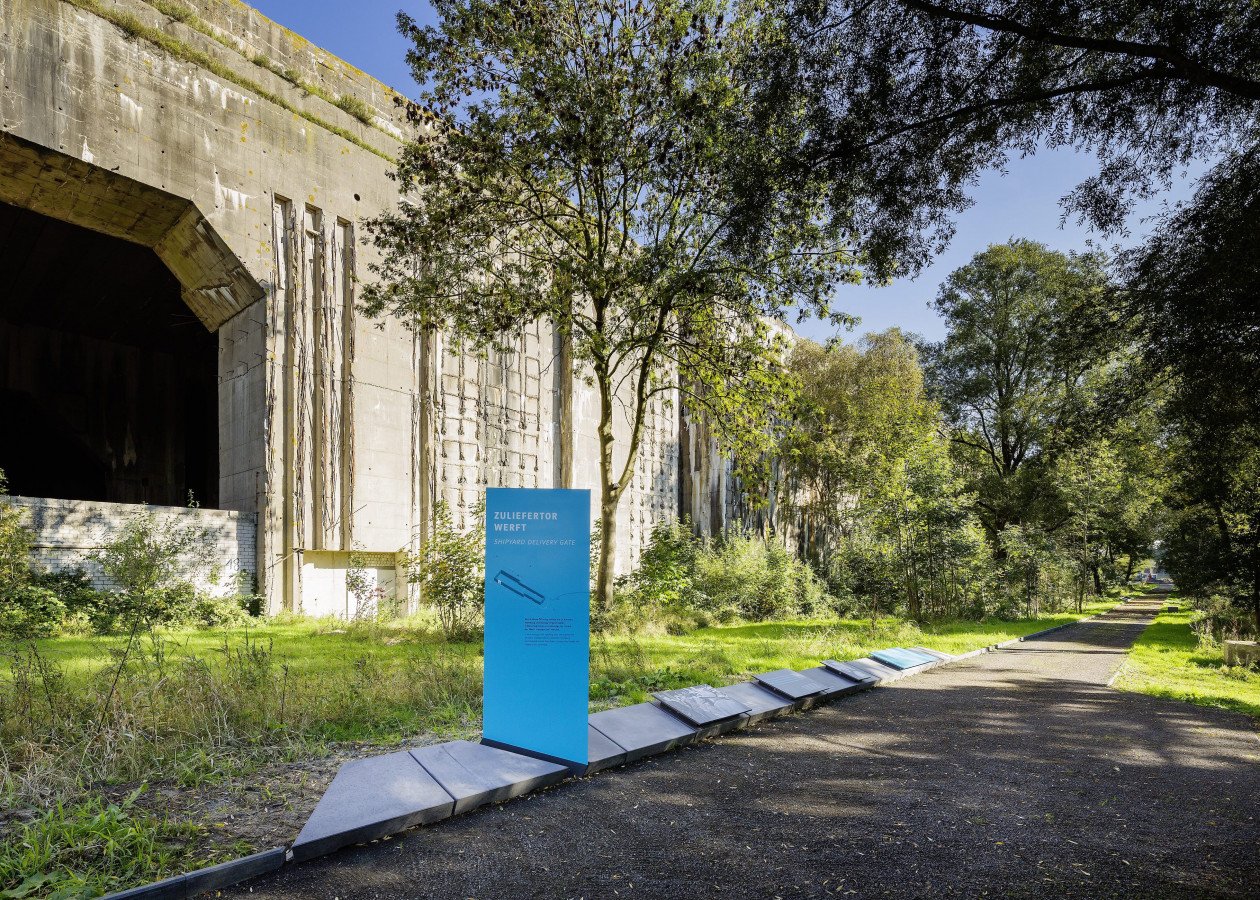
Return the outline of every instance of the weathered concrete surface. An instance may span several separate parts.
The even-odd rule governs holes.
[[[314,896],[394,898],[649,897],[1250,897],[1260,877],[1260,744],[1251,721],[1240,715],[1110,690],[1103,686],[1150,615],[1125,611],[847,698],[806,715],[783,719],[404,836],[282,871],[233,890],[231,896],[302,900]]]
[[[177,21],[143,0],[98,0],[92,8],[69,0],[0,0],[0,202],[129,241],[155,252],[178,279],[185,305],[218,340],[218,506],[259,516],[257,572],[270,606],[344,615],[351,547],[370,553],[377,584],[406,592],[396,568],[398,550],[415,546],[439,499],[449,503],[457,526],[465,528],[484,487],[596,486],[595,394],[556,360],[563,349],[545,323],[524,323],[513,351],[484,358],[458,352],[444,337],[420,338],[389,319],[381,329],[354,313],[356,278],[370,278],[362,221],[396,202],[395,186],[387,177],[404,121],[392,90],[235,0],[176,0],[196,17]],[[729,466],[712,441],[694,428],[684,437],[677,398],[661,396],[652,405],[639,463],[619,511],[618,568],[631,566],[655,521],[678,513],[683,499],[713,531],[738,512]],[[349,97],[372,120],[365,123],[332,101]],[[686,473],[679,458],[683,439],[690,441]]]
[[[1227,640],[1224,644],[1224,658],[1227,665],[1248,667],[1255,666],[1260,666],[1260,642],[1253,641]]]

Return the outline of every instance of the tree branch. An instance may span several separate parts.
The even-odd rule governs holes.
[[[1046,28],[1026,25],[1005,16],[960,10],[924,0],[902,0],[904,5],[927,14],[1060,47],[1094,51],[1157,60],[1179,72],[1184,80],[1218,89],[1247,99],[1260,100],[1260,82],[1213,68],[1167,45],[1117,39],[1059,33]]]

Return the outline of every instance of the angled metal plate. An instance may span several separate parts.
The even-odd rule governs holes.
[[[705,728],[749,713],[749,708],[737,700],[723,694],[709,685],[700,685],[691,687],[653,693],[663,707],[682,718],[686,722],[698,728]]]
[[[939,661],[948,661],[954,658],[952,655],[939,651],[916,646],[909,648],[913,652],[932,657]]]
[[[851,693],[858,692],[870,686],[870,682],[855,682],[830,670],[825,665],[804,670],[799,673],[802,677],[810,679],[821,687],[822,692],[819,696],[818,700],[829,700]]]
[[[896,680],[903,676],[901,671],[881,663],[869,657],[850,661],[848,665],[866,673],[874,678],[878,682],[884,682]]]
[[[698,739],[698,730],[666,711],[656,704],[648,702],[594,713],[589,718],[590,725],[626,751],[626,762],[632,762],[641,758],[691,743]]]
[[[895,647],[871,652],[871,658],[880,663],[897,670],[902,671],[935,662],[934,658],[914,653],[903,648]]]
[[[790,669],[785,668],[753,676],[758,683],[783,696],[794,701],[804,701],[821,693],[823,689],[815,682]]]
[[[452,816],[455,801],[427,771],[406,751],[347,762],[339,770],[291,848],[295,861],[309,859],[348,845],[372,840],[401,831],[414,825],[430,823]]]
[[[879,680],[877,676],[864,668],[856,666],[848,662],[841,662],[828,659],[823,662],[824,667],[854,683],[870,686]]]
[[[747,706],[749,710],[747,724],[752,724],[794,710],[796,705],[794,701],[787,699],[760,685],[753,682],[745,682],[718,688],[719,692]]]
[[[568,767],[495,747],[464,741],[455,741],[411,750],[414,759],[454,800],[454,814],[458,815],[485,804],[504,801],[563,780],[569,773]]]

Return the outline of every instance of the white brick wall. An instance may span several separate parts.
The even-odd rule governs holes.
[[[56,571],[77,568],[86,570],[97,588],[106,589],[114,587],[87,554],[100,549],[119,536],[129,519],[147,512],[155,512],[160,522],[183,525],[194,524],[205,530],[213,546],[208,554],[214,570],[196,579],[203,590],[220,595],[236,593],[240,570],[256,576],[256,514],[224,510],[155,506],[41,498],[11,497],[13,504],[29,510],[28,524],[37,534],[31,558],[35,565]]]

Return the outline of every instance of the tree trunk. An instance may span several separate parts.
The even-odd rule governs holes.
[[[616,512],[620,493],[614,473],[614,448],[613,417],[611,389],[606,376],[599,379],[601,404],[598,431],[600,459],[600,550],[596,581],[596,604],[598,609],[605,613],[610,610],[613,599],[616,544]]]
[[[605,612],[610,610],[613,598],[616,549],[616,518],[617,502],[616,498],[609,499],[609,486],[605,484],[601,493],[600,524],[600,552],[597,569],[596,598],[598,609]]]
[[[1096,562],[1091,564],[1094,592],[1096,596],[1101,596],[1103,592],[1100,573],[1100,569]]]
[[[1254,623],[1256,632],[1255,636],[1257,640],[1260,640],[1260,567],[1253,574],[1253,587],[1252,596]]]

